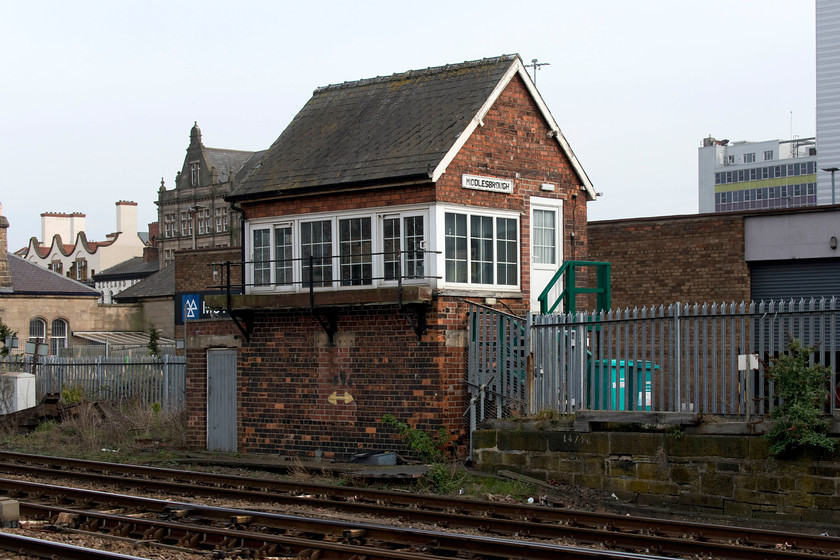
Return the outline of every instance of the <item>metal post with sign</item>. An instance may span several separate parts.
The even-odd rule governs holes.
[[[38,356],[42,356],[47,357],[49,348],[45,342],[36,341],[32,342],[27,342],[25,345],[25,353],[32,356],[32,374],[36,375],[36,367]]]

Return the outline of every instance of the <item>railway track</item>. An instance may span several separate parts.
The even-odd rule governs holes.
[[[200,496],[274,505],[333,509],[350,515],[363,514],[378,519],[397,519],[405,523],[425,523],[449,530],[476,529],[495,542],[488,548],[481,548],[485,543],[451,543],[443,547],[444,555],[467,550],[484,558],[530,558],[522,550],[505,555],[497,542],[519,539],[540,539],[540,543],[565,539],[580,545],[604,546],[613,550],[666,555],[733,559],[816,558],[837,557],[840,553],[840,539],[829,537],[635,517],[409,494],[204,473],[0,452],[0,471],[21,475],[95,481],[139,490],[172,493],[183,496]],[[252,511],[240,515],[227,509],[220,513],[192,504],[150,506],[136,503],[118,506],[134,511],[153,510],[167,522],[179,510],[191,512],[180,517],[198,517],[200,524],[224,527],[237,515],[249,522],[241,528],[262,527],[273,533],[290,530],[304,534],[314,532],[321,539],[346,540],[348,535],[363,535],[363,541],[390,542],[392,547],[429,548],[429,543],[450,542],[452,533],[437,531],[401,541],[379,533],[385,529],[377,525],[369,527],[356,523],[349,530],[347,521],[315,521],[311,518],[296,517],[294,528],[290,529],[291,516]],[[26,483],[16,480],[0,479],[0,491],[17,496],[21,501],[21,511],[44,518],[75,515],[68,511],[81,506],[86,515],[93,515],[92,509],[105,510],[115,507],[113,495],[90,494],[78,489]],[[218,538],[205,540],[219,546]],[[129,498],[119,497],[120,504]]]

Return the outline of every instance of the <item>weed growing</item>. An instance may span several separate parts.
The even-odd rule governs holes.
[[[774,382],[779,401],[770,414],[774,424],[765,436],[770,441],[770,452],[775,458],[799,449],[810,449],[822,452],[832,452],[836,447],[836,441],[827,435],[830,423],[824,412],[824,407],[829,396],[828,383],[831,370],[822,364],[816,363],[809,365],[810,358],[816,348],[803,346],[798,340],[792,339],[790,343],[788,352],[773,359],[768,372],[768,377]]]

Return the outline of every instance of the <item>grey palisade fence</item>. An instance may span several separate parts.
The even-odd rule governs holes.
[[[812,358],[837,371],[840,312],[836,298],[719,304],[683,304],[588,313],[512,316],[474,303],[470,308],[467,386],[471,396],[470,411],[473,420],[528,414],[549,410],[568,415],[581,410],[675,412],[695,412],[751,421],[768,415],[777,401],[773,384],[766,374],[773,357],[785,352],[791,337],[817,348]],[[840,404],[836,375],[832,375],[827,389],[831,396],[825,403],[825,414],[834,414]]]

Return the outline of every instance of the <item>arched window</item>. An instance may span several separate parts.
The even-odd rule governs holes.
[[[46,338],[46,324],[44,320],[40,318],[35,318],[30,321],[29,328],[29,342],[45,342]]]
[[[50,354],[55,356],[59,355],[61,349],[67,347],[67,341],[68,327],[67,322],[62,319],[55,319],[52,323],[50,342]]]

